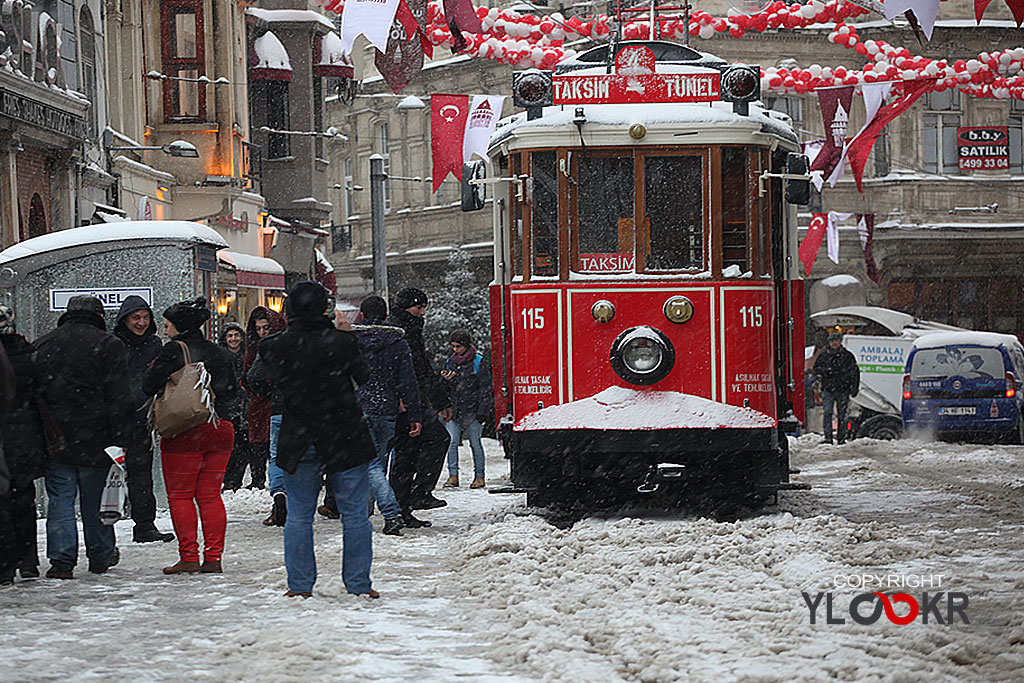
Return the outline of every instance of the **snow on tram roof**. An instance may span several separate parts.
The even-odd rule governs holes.
[[[759,125],[761,131],[790,141],[797,144],[798,138],[785,114],[761,108],[757,103],[751,103],[749,117],[732,112],[732,103],[715,102],[686,104],[676,103],[562,105],[544,107],[542,116],[528,121],[525,112],[501,120],[490,142],[491,148],[509,137],[517,130],[567,126],[573,124],[576,108],[584,108],[587,125],[630,125],[639,123],[649,127],[667,124],[732,124],[738,127],[744,124],[755,130]]]
[[[114,242],[141,240],[150,240],[174,242],[185,242],[221,248],[228,247],[227,242],[213,229],[205,225],[187,221],[123,221],[114,223],[91,225],[54,232],[22,241],[0,252],[0,263],[4,263],[69,248]]]

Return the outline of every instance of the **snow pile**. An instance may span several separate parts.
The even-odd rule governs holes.
[[[638,390],[615,385],[591,397],[569,403],[545,408],[525,416],[515,426],[515,430],[596,429],[608,430],[704,428],[762,428],[776,426],[774,419],[756,410],[728,405],[692,395],[669,391]]]

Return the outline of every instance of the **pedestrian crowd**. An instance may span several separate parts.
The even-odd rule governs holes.
[[[0,586],[40,576],[36,526],[36,479],[43,478],[46,495],[46,578],[73,579],[79,556],[78,506],[89,572],[103,574],[121,560],[112,523],[122,517],[118,508],[111,515],[110,490],[118,484],[112,462],[123,463],[134,543],[178,541],[178,561],[162,569],[164,575],[222,573],[227,521],[222,492],[247,487],[270,490],[269,513],[262,524],[282,528],[288,596],[310,597],[317,577],[312,525],[316,514],[342,521],[342,579],[348,593],[378,598],[371,581],[373,513],[380,510],[383,534],[401,537],[403,530],[432,526],[414,513],[448,505],[433,493],[447,463],[446,488],[458,487],[458,448],[465,433],[473,457],[474,477],[469,488],[484,488],[486,481],[481,435],[493,412],[489,364],[466,329],[450,332],[450,356],[441,370],[436,367],[422,337],[428,296],[413,286],[397,292],[390,315],[387,300],[373,295],[362,301],[355,325],[335,310],[327,291],[316,282],[296,283],[285,300],[284,315],[264,306],[255,307],[245,325],[225,323],[215,344],[206,335],[211,315],[205,298],[175,302],[161,315],[165,342],[159,338],[154,312],[141,296],[126,297],[108,334],[104,304],[93,296],[73,296],[53,331],[32,342],[17,333],[15,311],[0,304]],[[159,452],[173,533],[157,528],[153,470],[154,452]]]

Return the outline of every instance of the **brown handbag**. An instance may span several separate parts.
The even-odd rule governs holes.
[[[217,421],[213,407],[214,393],[210,384],[212,378],[202,362],[191,363],[189,349],[185,343],[178,341],[182,349],[184,361],[183,367],[171,374],[162,393],[153,400],[151,414],[153,429],[162,437],[174,437],[205,422]]]

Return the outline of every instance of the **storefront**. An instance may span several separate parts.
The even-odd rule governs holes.
[[[218,328],[226,322],[238,322],[245,325],[252,310],[257,306],[266,306],[278,311],[282,311],[285,292],[285,269],[273,259],[245,254],[228,250],[221,250],[218,254],[219,265],[216,284],[216,315]]]

